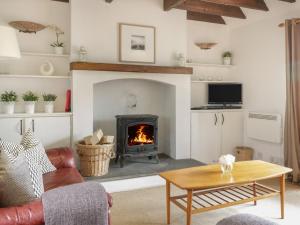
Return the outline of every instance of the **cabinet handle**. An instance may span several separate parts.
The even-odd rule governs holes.
[[[225,118],[222,112],[222,125],[223,125],[225,121]]]
[[[35,122],[36,121],[32,120],[32,131],[35,132]]]
[[[20,135],[23,135],[23,120],[20,120]]]
[[[214,113],[215,119],[214,125],[218,124],[217,123],[217,119],[218,120],[216,113],[215,115]]]

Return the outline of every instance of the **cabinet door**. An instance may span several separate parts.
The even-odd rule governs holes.
[[[220,155],[221,151],[221,129],[218,121],[218,117],[217,113],[193,112],[191,118],[191,157],[201,162],[208,163],[212,163],[217,161]]]
[[[233,154],[236,146],[239,146],[243,144],[243,138],[244,134],[243,125],[244,124],[243,117],[243,112],[222,112],[224,113],[220,113],[222,128],[222,145],[221,143],[222,149],[222,154]]]
[[[0,121],[0,138],[6,141],[14,142],[16,143],[20,143],[21,139],[21,136],[24,130],[23,129],[23,123],[24,121],[20,118],[1,118]]]
[[[71,118],[69,117],[40,117],[36,118],[26,119],[26,129],[30,128],[33,129],[34,133],[36,136],[43,144],[45,148],[66,147],[70,147],[71,145],[71,128],[70,126],[71,122]]]

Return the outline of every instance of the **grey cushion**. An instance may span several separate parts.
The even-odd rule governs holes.
[[[278,224],[253,215],[249,214],[238,214],[224,219],[217,223],[217,225],[278,225]]]

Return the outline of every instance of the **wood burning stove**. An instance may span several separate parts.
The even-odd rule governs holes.
[[[157,136],[158,126],[158,116],[152,115],[142,114],[144,115],[120,115],[116,116],[117,122],[117,151],[116,164],[120,159],[120,166],[123,167],[124,165],[124,159],[127,157],[147,157],[150,161],[153,157],[157,163],[159,162],[158,155],[158,140]]]

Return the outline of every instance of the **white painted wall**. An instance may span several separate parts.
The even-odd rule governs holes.
[[[188,21],[187,38],[187,51],[188,59],[194,62],[208,63],[215,64],[222,64],[222,53],[226,51],[231,51],[230,40],[230,31],[229,26],[222,25],[202,22],[196,21]],[[202,43],[208,42],[217,43],[216,46],[209,50],[202,50],[194,43]]]
[[[170,144],[170,136],[171,130],[169,121],[175,116],[174,108],[168,104],[165,103],[171,100],[170,99],[175,98],[175,88],[170,85],[157,82],[138,79],[122,79],[100,83],[94,85],[94,130],[101,128],[105,134],[116,136],[116,115],[139,114],[151,114],[159,116],[158,127],[159,152],[163,152],[167,154],[171,153]],[[130,95],[135,95],[137,98],[137,108],[131,108],[127,107],[128,97]],[[173,96],[169,98],[170,95],[174,95]]]
[[[187,32],[186,12],[182,10],[174,10],[167,12],[163,11],[163,0],[129,0],[113,1],[111,5],[99,0],[72,0],[71,5],[71,31],[72,53],[72,59],[78,59],[77,51],[81,45],[85,46],[89,52],[88,57],[89,61],[110,62],[115,63],[119,61],[118,56],[119,52],[118,39],[118,23],[127,23],[156,26],[156,64],[161,65],[174,65],[174,53],[179,52],[186,54]]]
[[[284,28],[279,28],[278,24],[289,18],[295,17],[299,15],[299,11],[296,11],[270,18],[233,30],[231,39],[236,67],[234,71],[235,76],[239,76],[244,85],[244,105],[247,110],[270,113],[280,113],[284,118],[285,108],[285,57],[285,33]],[[256,157],[269,161],[282,163],[283,157],[283,145],[264,142],[248,138],[245,132],[245,145],[253,147],[256,152]]]
[[[46,0],[0,0],[0,21],[8,22],[13,21],[30,21],[40,23],[44,25],[49,25],[54,24],[60,27],[65,33],[60,39],[65,43],[66,48],[66,52],[69,52],[70,34],[70,9],[68,4],[63,3],[54,1]],[[22,51],[38,52],[42,52],[46,53],[53,52],[53,48],[49,45],[57,39],[54,32],[48,29],[46,29],[35,34],[18,33],[18,38],[20,45]]]

